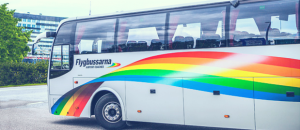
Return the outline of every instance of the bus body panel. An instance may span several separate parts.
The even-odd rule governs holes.
[[[62,95],[50,95],[49,93],[48,98],[49,103],[48,101],[48,103],[49,107],[48,105],[49,111],[49,113],[53,114],[52,111],[52,109],[51,109],[53,106],[58,100],[59,99],[60,99]]]
[[[58,78],[51,79],[50,81],[50,85],[51,85],[49,94],[58,95],[62,95],[66,93],[72,89],[73,89],[73,84],[71,84],[73,81],[73,73],[72,71]]]
[[[260,102],[256,105],[253,100],[257,97],[246,97],[239,94],[233,95],[223,94],[222,90],[220,96],[214,96],[211,91],[207,92],[200,90],[190,89],[194,86],[185,86],[183,81],[183,86],[169,82],[160,82],[151,80],[151,83],[146,80],[138,82],[146,72],[137,73],[139,77],[130,77],[123,75],[116,77],[108,77],[119,71],[126,71],[130,70],[130,64],[137,64],[143,60],[152,57],[154,62],[144,66],[138,69],[147,69],[147,67],[156,67],[163,67],[164,65],[157,62],[153,57],[163,55],[171,55],[179,53],[197,53],[201,54],[218,53],[230,53],[232,57],[227,57],[205,65],[213,68],[198,69],[197,71],[186,69],[185,72],[203,73],[206,79],[209,73],[213,74],[217,71],[227,71],[217,68],[223,66],[228,69],[236,71],[236,73],[223,73],[222,76],[229,78],[242,79],[248,82],[253,82],[253,78],[261,76],[263,74],[255,73],[241,72],[233,69],[253,63],[263,62],[271,57],[280,57],[289,60],[300,60],[299,51],[300,45],[280,45],[276,46],[261,46],[245,47],[223,48],[198,49],[184,50],[161,51],[145,52],[121,53],[82,55],[74,55],[74,65],[73,70],[61,77],[73,77],[82,83],[89,80],[80,81],[79,79],[88,78],[92,81],[83,84],[89,84],[99,82],[104,82],[91,96],[82,112],[79,116],[84,117],[90,117],[90,111],[91,101],[96,92],[100,91],[102,87],[109,88],[117,92],[124,104],[124,110],[127,115],[125,120],[178,124],[183,124],[180,116],[185,112],[184,120],[186,125],[211,126],[216,126],[232,128],[241,128],[254,129],[254,120],[258,124],[257,128],[267,129],[272,127],[267,124],[277,120],[276,118],[267,118],[271,121],[266,123],[264,116],[260,115],[255,118],[253,117],[255,113],[256,109],[262,113],[267,106]],[[157,94],[161,91],[168,91],[161,86],[175,87],[167,90],[183,94],[183,95],[175,95],[177,106],[184,105],[176,110],[170,112],[180,111],[180,109],[185,109],[175,115],[177,119],[168,121],[163,118],[160,119],[156,116],[151,117],[143,115],[149,115],[148,110],[152,112],[165,108],[170,109],[173,105],[167,105],[161,108],[151,104],[161,104],[168,101],[172,95],[165,94],[165,101],[160,97],[160,101],[155,100],[151,101],[152,96],[158,96],[150,94],[150,87],[152,83],[153,88],[157,90]],[[83,60],[111,59],[113,63],[120,63],[121,66],[113,68],[106,68],[110,65],[104,65],[104,67],[96,69],[83,67],[76,63],[78,59]],[[289,111],[294,115],[285,116],[285,119],[290,121],[290,128],[299,128],[295,122],[299,120],[300,116],[297,115],[297,110],[300,110],[299,101],[294,103],[290,102],[266,100],[256,99],[263,102],[279,102],[278,105],[285,104],[294,104],[295,109]],[[166,74],[161,75],[173,80],[181,80],[193,78],[199,78],[199,75],[191,75],[184,73],[164,75]],[[286,69],[289,67],[282,67],[288,71],[281,76],[272,74],[262,76],[277,77],[286,77],[300,75],[296,73],[297,69]],[[157,115],[163,117],[167,116],[171,113],[162,114],[158,112],[150,115]],[[179,57],[177,62],[188,62],[183,58]],[[142,113],[136,113],[140,106],[143,108]],[[73,85],[74,83],[72,79],[65,84]],[[56,79],[50,79],[51,86],[50,89],[51,90],[53,83]],[[142,99],[150,102],[140,104]],[[226,114],[230,115],[229,119],[222,117]],[[208,108],[214,108],[214,111],[207,112]],[[50,94],[49,98],[56,98],[58,97]],[[199,101],[193,104],[195,96]],[[257,68],[252,71],[261,71],[261,68]],[[275,111],[281,111],[281,109],[272,108]],[[293,78],[293,82],[298,81],[298,78]],[[121,57],[125,53],[127,58]],[[202,110],[196,112],[195,108]],[[207,104],[205,109],[202,104]],[[94,79],[91,77],[99,77],[103,77]],[[221,107],[213,107],[217,104]],[[236,110],[236,106],[242,109]],[[266,71],[271,72],[272,68]],[[138,92],[148,93],[147,95]],[[229,59],[231,62],[224,61]],[[127,86],[128,90],[124,93]],[[136,103],[135,100],[141,100]],[[294,63],[286,63],[290,65]],[[168,70],[172,70],[171,66]],[[82,78],[78,78],[79,74]],[[240,85],[245,87],[245,84]],[[53,104],[56,99],[53,99]],[[176,101],[172,100],[173,104]],[[269,83],[272,81],[266,81]]]
[[[300,103],[298,102],[289,102],[271,101],[256,99],[255,100],[255,109],[256,129],[259,130],[263,130],[267,129],[274,130],[296,130],[300,128],[300,123],[299,125],[300,119]]]
[[[196,90],[190,89],[184,89],[184,105],[185,123],[186,125],[201,126],[210,126],[226,128],[255,129],[255,125],[254,108],[254,100],[250,98],[244,98],[227,95],[223,95],[221,90],[219,95],[214,95],[210,92],[204,92]],[[224,115],[229,115],[229,118],[225,118]]]
[[[114,94],[119,100],[122,110],[122,121],[137,121],[186,125],[220,127],[243,129],[281,129],[300,130],[300,78],[299,9],[299,0],[250,0],[242,1],[238,7],[231,7],[229,2],[210,3],[177,7],[171,7],[155,10],[146,10],[139,12],[128,12],[97,16],[79,17],[65,20],[58,25],[63,27],[71,23],[73,29],[67,28],[70,34],[62,35],[60,42],[54,42],[53,46],[65,44],[70,44],[70,53],[73,57],[73,69],[57,78],[48,79],[49,107],[51,114],[58,115],[85,117],[91,117],[92,100],[98,100],[95,96],[98,92],[108,91]],[[171,50],[179,46],[183,39],[185,44],[192,41],[192,48],[198,49],[185,49]],[[148,40],[146,49],[139,51],[132,46],[134,42],[143,43]],[[149,32],[144,29],[149,27],[154,29],[159,38],[145,38]],[[153,49],[152,40],[163,40],[161,49]],[[161,20],[155,18],[148,21],[142,17],[150,18],[156,14],[166,18]],[[89,40],[91,44],[80,44],[82,40]],[[132,32],[139,32],[133,38]],[[80,51],[80,45],[87,49]],[[101,61],[99,66],[92,63]],[[222,10],[214,12],[218,7]],[[138,18],[140,22],[132,22]],[[189,35],[187,29],[192,31]],[[203,45],[208,42],[210,46]],[[107,19],[109,24],[104,24]],[[61,32],[67,31],[60,28]],[[211,17],[219,15],[218,18]],[[51,68],[49,62],[49,73]],[[88,66],[87,62],[92,62]],[[73,83],[78,80],[78,84]],[[229,114],[229,118],[224,117]],[[148,22],[152,20],[157,22]],[[187,34],[181,33],[187,31]]]
[[[90,118],[91,116],[91,109],[92,101],[97,93],[101,91],[108,91],[114,94],[118,99],[121,106],[122,112],[122,119],[125,120],[126,120],[126,112],[125,91],[126,87],[125,86],[125,82],[123,81],[107,81],[109,82],[105,82],[95,91],[86,104],[86,105],[80,115],[80,117],[86,117]],[[97,99],[96,99],[94,100],[99,100]]]
[[[73,77],[73,88],[76,88],[83,85],[83,84],[88,82],[98,77]]]
[[[96,90],[94,93],[93,91],[93,94],[86,104],[84,108],[80,114],[80,117],[88,117],[88,119],[91,115],[90,109],[88,108],[91,108],[91,103],[92,99],[91,101],[92,97],[96,94]],[[96,78],[97,77],[91,78],[93,77],[85,78],[80,78],[74,77],[73,80],[74,88],[80,87],[81,86],[85,83],[90,81]],[[77,96],[79,97],[73,97],[73,103],[76,99],[77,101],[81,97]],[[78,108],[80,104],[75,104],[77,105],[72,107],[75,107],[72,109],[76,109],[77,106]],[[84,93],[84,89],[81,93]],[[77,80],[78,84],[75,83]]]
[[[184,125],[183,102],[183,92],[181,87],[176,87],[169,85],[165,85],[149,83],[137,82],[133,82],[130,80],[135,80],[137,79],[126,78],[126,92],[127,120],[131,121],[154,122],[158,123],[179,124]],[[162,80],[157,78],[145,78],[144,80]],[[139,113],[136,111],[140,110],[143,112]]]
[[[262,129],[283,130],[281,129],[290,130],[294,130],[298,128],[300,128],[300,104],[299,99],[300,101],[300,96],[295,94],[300,94],[300,89],[294,90],[296,91],[279,88],[273,84],[273,88],[282,93],[284,93],[281,95],[279,94],[275,96],[282,96],[287,100],[291,100],[289,101],[275,101],[269,100],[255,99],[255,110],[256,128],[258,129]],[[286,84],[291,83],[296,86],[300,86],[300,82],[291,82],[291,78],[254,78],[254,81],[271,80],[277,82],[282,82]],[[254,84],[254,89],[265,88],[269,86],[258,84],[256,81]],[[289,97],[285,94],[288,92],[294,92],[294,97]],[[254,96],[257,97],[262,96],[258,91],[254,91]],[[264,95],[266,99],[267,97],[268,96],[272,96],[267,93],[265,94]],[[299,79],[300,77],[294,77]]]

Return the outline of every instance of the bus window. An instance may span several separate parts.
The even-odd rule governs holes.
[[[57,45],[53,47],[53,50],[51,62],[51,70],[68,70],[70,69],[69,58],[70,58],[69,55],[69,45]]]
[[[108,20],[100,20],[88,22],[81,22],[77,23],[75,37],[75,53],[80,54],[100,53],[104,53],[115,52],[114,43],[114,33],[116,20],[114,19],[110,19]]]
[[[193,10],[186,11],[174,12],[170,13],[170,18],[168,34],[169,48],[172,49],[184,49],[197,48],[201,48],[220,47],[225,46],[225,37],[224,30],[225,26],[223,20],[225,20],[225,7],[216,7],[218,8],[213,8]]]
[[[298,8],[298,0],[286,0],[284,1],[280,1],[264,2],[248,4],[242,4],[236,8],[231,7],[230,20],[231,21],[230,26],[230,41],[229,46],[249,46],[262,45],[285,44],[290,44],[299,43],[299,36],[298,38],[299,26],[295,24],[297,23],[299,9]]]
[[[166,14],[155,14],[153,15],[148,15],[138,16],[132,17],[122,18],[119,20],[119,24],[117,40],[117,52],[125,52],[138,51],[155,50],[159,50],[163,49],[163,44],[156,44],[155,40],[156,41],[161,41],[160,43],[164,41],[165,27]]]
[[[59,44],[58,46],[54,46],[53,49],[51,63],[51,70],[58,70],[62,69],[61,54],[62,50],[61,52],[61,47]]]
[[[73,23],[71,24],[65,24],[60,28],[54,43],[56,44],[54,45],[61,44],[71,44],[72,30]]]
[[[50,66],[49,77],[50,79],[58,77],[66,73],[71,69],[72,69],[73,61],[73,51],[70,52],[70,50],[75,50],[69,48],[74,48],[74,38],[75,26],[75,22],[70,22],[68,23],[64,23],[59,29],[53,45],[53,49],[51,53],[52,53],[50,61]]]
[[[67,70],[69,70],[70,69],[69,64],[69,45],[63,45],[62,48],[63,52],[62,50],[62,69]]]

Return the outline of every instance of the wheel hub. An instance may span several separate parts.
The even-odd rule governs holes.
[[[121,109],[119,104],[115,102],[110,102],[106,104],[103,108],[102,113],[103,111],[103,116],[106,121],[113,123],[118,122],[121,118]]]

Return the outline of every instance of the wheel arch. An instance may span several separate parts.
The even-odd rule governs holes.
[[[122,120],[124,121],[126,120],[125,115],[126,117],[125,105],[121,97],[116,91],[111,88],[103,87],[102,87],[98,89],[97,92],[96,91],[92,98],[90,111],[90,115],[94,115],[94,109],[96,104],[98,100],[99,99],[106,94],[110,93],[114,94],[117,98],[121,106],[122,112]]]

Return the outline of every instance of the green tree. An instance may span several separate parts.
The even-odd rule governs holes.
[[[8,2],[4,4],[0,5],[0,62],[20,62],[23,58],[27,56],[27,54],[30,50],[31,49],[27,46],[27,42],[30,40],[30,36],[32,31],[28,31],[22,32],[23,27],[18,27],[16,26],[19,20],[20,21],[22,20],[21,19],[13,17],[15,10],[10,10],[7,8]]]

